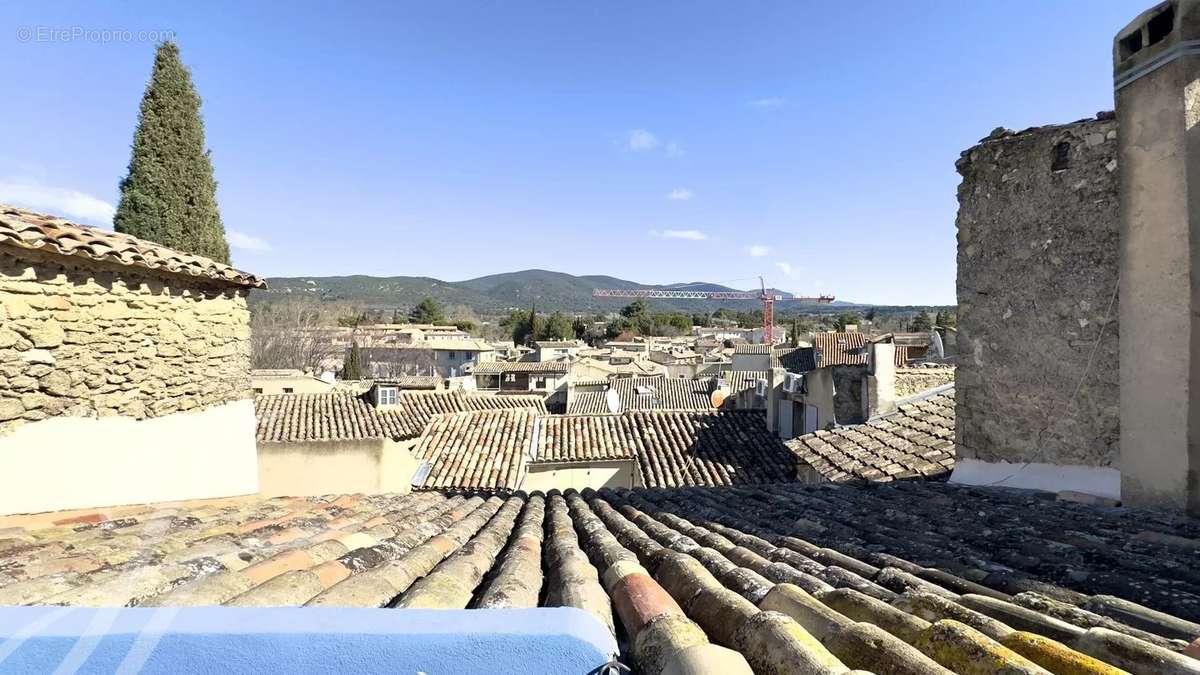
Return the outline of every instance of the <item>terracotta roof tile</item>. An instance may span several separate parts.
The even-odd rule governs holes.
[[[813,338],[813,346],[820,354],[817,365],[824,367],[839,365],[866,365],[869,339],[865,333],[855,332],[840,333],[834,332],[816,333]],[[908,360],[909,346],[896,344],[894,363],[898,366],[905,366]]]
[[[517,490],[524,475],[536,414],[528,410],[510,409],[453,413],[435,416],[421,436],[413,452],[415,457],[430,463],[431,469],[421,487],[428,489],[447,488],[493,490]]]
[[[824,479],[837,482],[853,480],[882,481],[916,478],[946,478],[952,470],[955,453],[955,403],[953,389],[940,388],[932,395],[900,405],[897,412],[870,420],[863,424],[818,431],[791,439],[786,444],[796,452],[801,461],[811,467]]]
[[[430,475],[421,487],[503,490],[519,490],[528,462],[569,462],[637,458],[646,486],[659,487],[750,484],[792,480],[795,475],[796,456],[780,441],[767,431],[762,411],[634,411],[616,415],[538,415],[523,411],[485,411],[439,416],[425,429],[415,451],[417,458],[431,462]]]
[[[712,410],[711,395],[713,388],[713,381],[709,379],[696,380],[681,378],[653,377],[633,377],[629,378],[615,378],[608,381],[608,387],[618,395],[620,404],[619,412],[634,410]],[[614,412],[608,409],[606,392],[601,391],[572,392],[567,412],[571,414],[604,414]]]
[[[1121,672],[1193,672],[1199,663],[1183,652],[1200,634],[1200,585],[1190,560],[1200,535],[1200,521],[1167,513],[1056,502],[1051,493],[900,482],[866,487],[783,483],[716,488],[610,490],[507,496],[420,493],[236,500],[127,508],[74,525],[52,525],[54,518],[0,517],[0,603],[114,606],[263,605],[458,608],[572,606],[592,614],[610,631],[624,636],[620,660],[640,672],[657,672],[687,648],[704,650],[734,672],[781,672],[778,664],[819,664],[821,672]]]
[[[255,288],[265,288],[265,280],[204,257],[178,251],[129,235],[72,223],[59,218],[7,205],[0,204],[0,244],[35,250],[41,250],[64,256],[78,256],[94,260],[196,277],[202,277],[234,285]]]
[[[257,419],[257,440],[265,442],[291,442],[353,440],[374,438],[409,439],[418,437],[433,416],[445,413],[476,410],[511,409],[527,409],[542,413],[546,412],[544,400],[541,396],[525,395],[501,396],[450,391],[426,391],[404,390],[397,392],[397,405],[376,408],[359,395],[337,392],[306,394],[258,395],[255,400]]]

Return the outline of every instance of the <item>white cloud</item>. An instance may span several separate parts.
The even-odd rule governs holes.
[[[46,185],[28,178],[0,178],[0,201],[37,211],[44,211],[52,215],[83,221],[88,224],[111,227],[115,209],[113,205],[101,199],[76,190]]]
[[[751,257],[762,257],[767,256],[770,252],[770,247],[765,245],[755,244],[747,247],[747,251]]]
[[[681,145],[673,140],[666,145],[666,154],[671,157],[680,157],[686,154]]]
[[[653,133],[644,129],[635,129],[627,132],[627,141],[628,149],[638,152],[654,150],[662,143]]]
[[[226,233],[226,238],[231,247],[237,249],[254,252],[267,252],[271,250],[270,244],[262,238],[257,237],[235,230],[228,230]]]
[[[679,239],[697,241],[708,240],[708,235],[701,231],[693,229],[685,230],[665,230],[663,231],[651,230],[650,235],[658,237],[672,239]]]
[[[668,193],[667,198],[671,200],[686,201],[690,200],[694,197],[694,193],[692,191],[685,188],[677,188]]]
[[[772,108],[781,106],[785,104],[785,99],[781,97],[764,97],[766,98],[755,99],[747,102],[747,104],[753,107],[764,108]]]
[[[796,269],[789,263],[785,262],[775,262],[774,264],[783,274],[787,276],[791,276],[795,273]]]

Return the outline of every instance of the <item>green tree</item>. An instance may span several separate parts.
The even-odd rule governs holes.
[[[114,219],[115,230],[183,251],[207,257],[222,263],[229,263],[229,249],[216,198],[216,183],[209,153],[206,149],[203,124],[200,114],[201,100],[194,87],[189,72],[180,60],[178,46],[172,42],[165,42],[158,47],[150,80],[142,100],[127,174],[120,184],[121,197]]]
[[[623,317],[630,318],[635,318],[643,316],[647,313],[647,304],[644,300],[638,299],[622,308],[620,312]]]
[[[838,332],[845,332],[847,325],[858,325],[862,323],[862,318],[859,314],[852,312],[844,312],[837,317],[836,326]]]
[[[539,339],[548,340],[567,340],[575,338],[574,328],[570,319],[559,312],[555,312],[549,318],[543,326],[540,334]]]
[[[529,337],[529,314],[526,310],[512,310],[508,317],[500,321],[500,327],[508,330],[514,343],[519,345],[524,344]]]
[[[936,327],[944,329],[947,328],[957,328],[957,320],[956,313],[948,310],[943,311],[939,310],[936,315],[935,320]]]
[[[361,351],[356,341],[352,344],[344,364],[342,376],[344,380],[359,380],[363,379],[363,367]]]
[[[580,316],[575,318],[572,324],[573,333],[576,339],[583,339],[587,337],[590,331],[590,326],[584,317]]]
[[[444,312],[439,304],[431,298],[426,297],[411,311],[409,316],[412,322],[416,323],[433,324],[438,324],[445,321],[445,316]]]
[[[934,327],[927,312],[918,312],[913,318],[910,324],[910,332],[929,332]]]

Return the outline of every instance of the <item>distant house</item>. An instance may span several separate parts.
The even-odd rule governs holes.
[[[669,377],[695,377],[700,367],[704,362],[704,355],[689,348],[673,346],[665,349],[652,349],[649,355],[649,359],[663,367]]]
[[[578,340],[570,340],[566,341],[536,341],[532,343],[533,353],[537,361],[548,361],[566,358],[574,358],[582,350],[587,348],[586,344]]]
[[[0,204],[0,381],[0,514],[257,493],[254,441],[249,432],[253,415],[250,369],[249,290],[265,286],[263,280],[206,258],[174,250],[131,236],[93,228]]]
[[[383,379],[405,375],[434,375],[444,378],[458,377],[467,374],[472,366],[493,361],[495,357],[495,350],[488,342],[470,338],[441,337],[431,340],[425,340],[409,344],[378,347],[360,347],[360,352],[367,376],[376,379]]]
[[[759,344],[738,344],[734,349],[732,359],[732,370],[761,371],[769,368],[773,349],[773,345]]]
[[[509,362],[493,361],[478,365],[472,370],[477,390],[496,392],[503,394],[524,393],[537,393],[546,397],[546,404],[551,410],[561,412],[566,407],[567,382],[571,367],[567,361],[548,361],[544,362],[528,361]]]
[[[504,409],[524,409],[539,413],[547,413],[542,396],[502,396],[451,391],[424,391],[400,389],[397,383],[379,382],[363,395],[336,392],[323,394],[264,395],[256,398],[259,473],[263,495],[315,495],[342,492],[361,493],[408,492],[423,463],[412,454],[415,442],[435,416],[446,413]]]
[[[251,372],[252,390],[255,395],[268,394],[317,393],[332,391],[334,387],[332,379],[327,380],[315,376],[311,373],[296,369],[256,369]]]
[[[568,362],[562,361],[534,362],[503,362],[495,361],[478,365],[472,370],[476,383],[476,388],[483,391],[551,393],[564,386],[571,366]]]

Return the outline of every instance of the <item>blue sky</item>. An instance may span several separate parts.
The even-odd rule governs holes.
[[[1073,120],[1112,108],[1110,38],[1150,0],[917,1],[909,2],[701,2],[141,3],[5,3],[0,9],[0,76],[8,92],[0,113],[0,199],[101,225],[117,199],[158,30],[173,32],[201,95],[222,212],[238,266],[261,275],[425,275],[451,280],[534,267],[660,283],[702,280],[747,287],[758,273],[779,288],[874,303],[954,303],[956,157],[998,125],[1016,128]],[[131,32],[107,43],[99,30]]]

